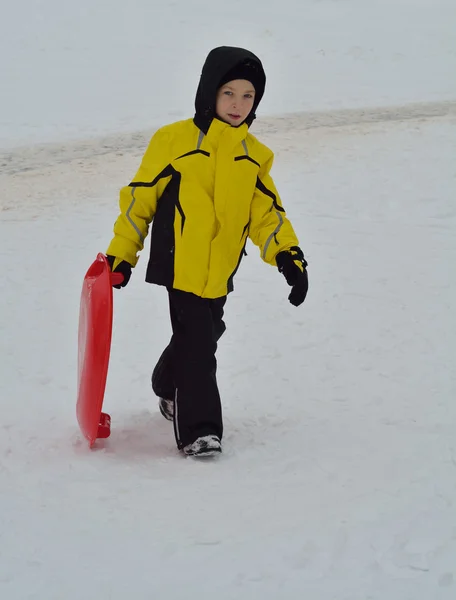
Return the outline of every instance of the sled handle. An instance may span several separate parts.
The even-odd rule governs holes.
[[[114,285],[118,285],[122,283],[124,279],[123,273],[113,272],[111,274],[111,283],[114,287]]]

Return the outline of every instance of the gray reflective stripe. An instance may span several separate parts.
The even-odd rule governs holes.
[[[135,190],[135,188],[132,188],[132,193],[131,191],[132,199],[132,200],[126,212],[126,217],[129,222],[132,226],[138,235],[142,243],[144,242],[144,237],[139,229],[130,216],[130,213],[136,201],[135,194],[134,196]]]
[[[276,211],[276,214],[279,220],[279,224],[278,225],[272,234],[268,238],[264,247],[262,258],[265,259],[270,243],[274,237],[280,230],[283,224],[283,220],[282,216],[280,212]]]
[[[202,144],[204,137],[204,133],[201,131],[200,131],[198,140],[197,149],[199,150]]]
[[[248,157],[249,155],[247,144],[245,140],[243,140],[242,143],[243,146],[246,154]]]
[[[178,404],[177,399],[178,393],[178,389],[176,388],[174,400],[174,424],[175,430],[176,440],[179,444],[180,440],[180,434],[178,420]]]

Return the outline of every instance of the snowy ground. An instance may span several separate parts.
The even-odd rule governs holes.
[[[189,116],[203,59],[211,48],[221,45],[234,45],[251,48],[263,59],[268,79],[267,92],[262,103],[261,114],[267,115],[303,111],[337,110],[349,107],[363,108],[423,101],[455,100],[456,94],[456,4],[454,0],[283,0],[276,2],[253,0],[78,0],[16,0],[3,3],[0,26],[0,147],[95,136],[111,132],[141,130]]]
[[[106,248],[117,211],[118,188],[131,178],[143,151],[146,134],[8,152],[1,157],[0,288],[1,411],[0,440],[0,597],[10,600],[148,599],[205,599],[453,600],[456,593],[456,423],[454,350],[456,346],[455,205],[456,103],[446,102],[367,111],[344,111],[259,120],[254,131],[276,150],[275,179],[310,263],[310,294],[299,310],[287,303],[288,288],[278,273],[261,262],[251,245],[225,312],[228,330],[219,347],[219,379],[225,407],[225,451],[220,460],[203,464],[181,457],[174,448],[172,428],[159,414],[149,386],[151,368],[170,335],[165,292],[144,282],[145,254],[128,288],[115,294],[115,330],[105,406],[113,419],[112,437],[90,452],[78,432],[75,418],[77,317],[82,276],[97,252]]]

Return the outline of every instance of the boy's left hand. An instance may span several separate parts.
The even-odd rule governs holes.
[[[304,258],[303,252],[297,245],[288,250],[277,253],[276,261],[279,271],[284,275],[289,285],[293,287],[288,298],[291,304],[297,307],[303,303],[306,297],[308,289],[308,277],[306,269],[308,263]]]

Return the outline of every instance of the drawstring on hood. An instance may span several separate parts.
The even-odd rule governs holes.
[[[197,92],[195,102],[196,113],[194,119],[195,124],[206,134],[216,114],[215,112],[217,93],[221,83],[227,83],[229,72],[249,72],[253,75],[249,79],[256,89],[254,104],[250,113],[244,121],[249,127],[256,117],[255,112],[264,94],[266,79],[262,64],[259,58],[251,52],[242,48],[224,46],[213,49],[207,57],[203,67]]]

